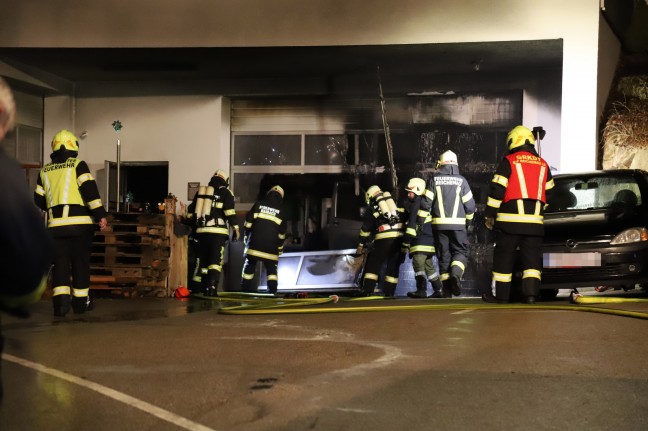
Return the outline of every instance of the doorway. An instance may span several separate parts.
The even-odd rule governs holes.
[[[108,212],[157,212],[158,204],[163,202],[168,193],[168,172],[169,164],[165,161],[139,162],[137,161],[121,162],[119,168],[119,176],[116,162],[105,161],[106,180],[105,187],[106,204]]]

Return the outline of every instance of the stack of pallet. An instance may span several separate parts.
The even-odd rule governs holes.
[[[114,213],[109,216],[109,230],[95,233],[91,258],[91,289],[109,289],[124,296],[143,296],[148,295],[167,296],[167,278],[169,274],[170,240],[166,227],[165,214],[119,213]]]

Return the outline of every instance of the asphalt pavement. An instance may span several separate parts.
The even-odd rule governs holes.
[[[183,301],[167,298],[98,298],[95,311],[56,319],[47,300],[34,305],[28,320],[2,315],[5,349],[2,362],[5,394],[0,411],[1,431],[226,430],[230,431],[363,430],[640,430],[648,430],[648,319],[648,302],[580,306],[571,303],[563,294],[558,299],[533,306],[486,306],[477,298],[412,300],[405,298],[308,306],[314,312],[286,314],[282,308],[268,314],[236,315],[218,313],[220,308],[236,303],[194,299]],[[605,292],[605,297],[647,298],[637,292]],[[600,308],[637,312],[639,317],[609,314]]]

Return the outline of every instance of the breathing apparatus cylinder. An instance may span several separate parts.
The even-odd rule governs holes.
[[[206,219],[210,217],[212,204],[213,203],[214,187],[210,186],[206,186],[206,195],[204,199],[202,204],[201,213],[202,217]]]
[[[197,197],[195,209],[195,214],[196,220],[198,220],[203,217],[202,216],[202,211],[203,203],[205,199],[204,197],[206,194],[207,190],[207,186],[200,186],[197,193]]]
[[[393,217],[397,217],[398,216],[398,212],[397,207],[390,192],[386,191],[384,193],[383,191],[383,196],[387,205],[389,212]]]
[[[397,209],[392,197],[389,192],[384,192],[376,197],[376,202],[379,208],[381,215],[387,220],[391,222],[396,218],[397,220]]]

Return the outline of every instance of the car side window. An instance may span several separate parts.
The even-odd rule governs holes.
[[[546,212],[607,209],[613,206],[633,207],[641,204],[642,198],[639,186],[633,176],[623,175],[604,175],[576,178],[555,178],[556,187]]]

